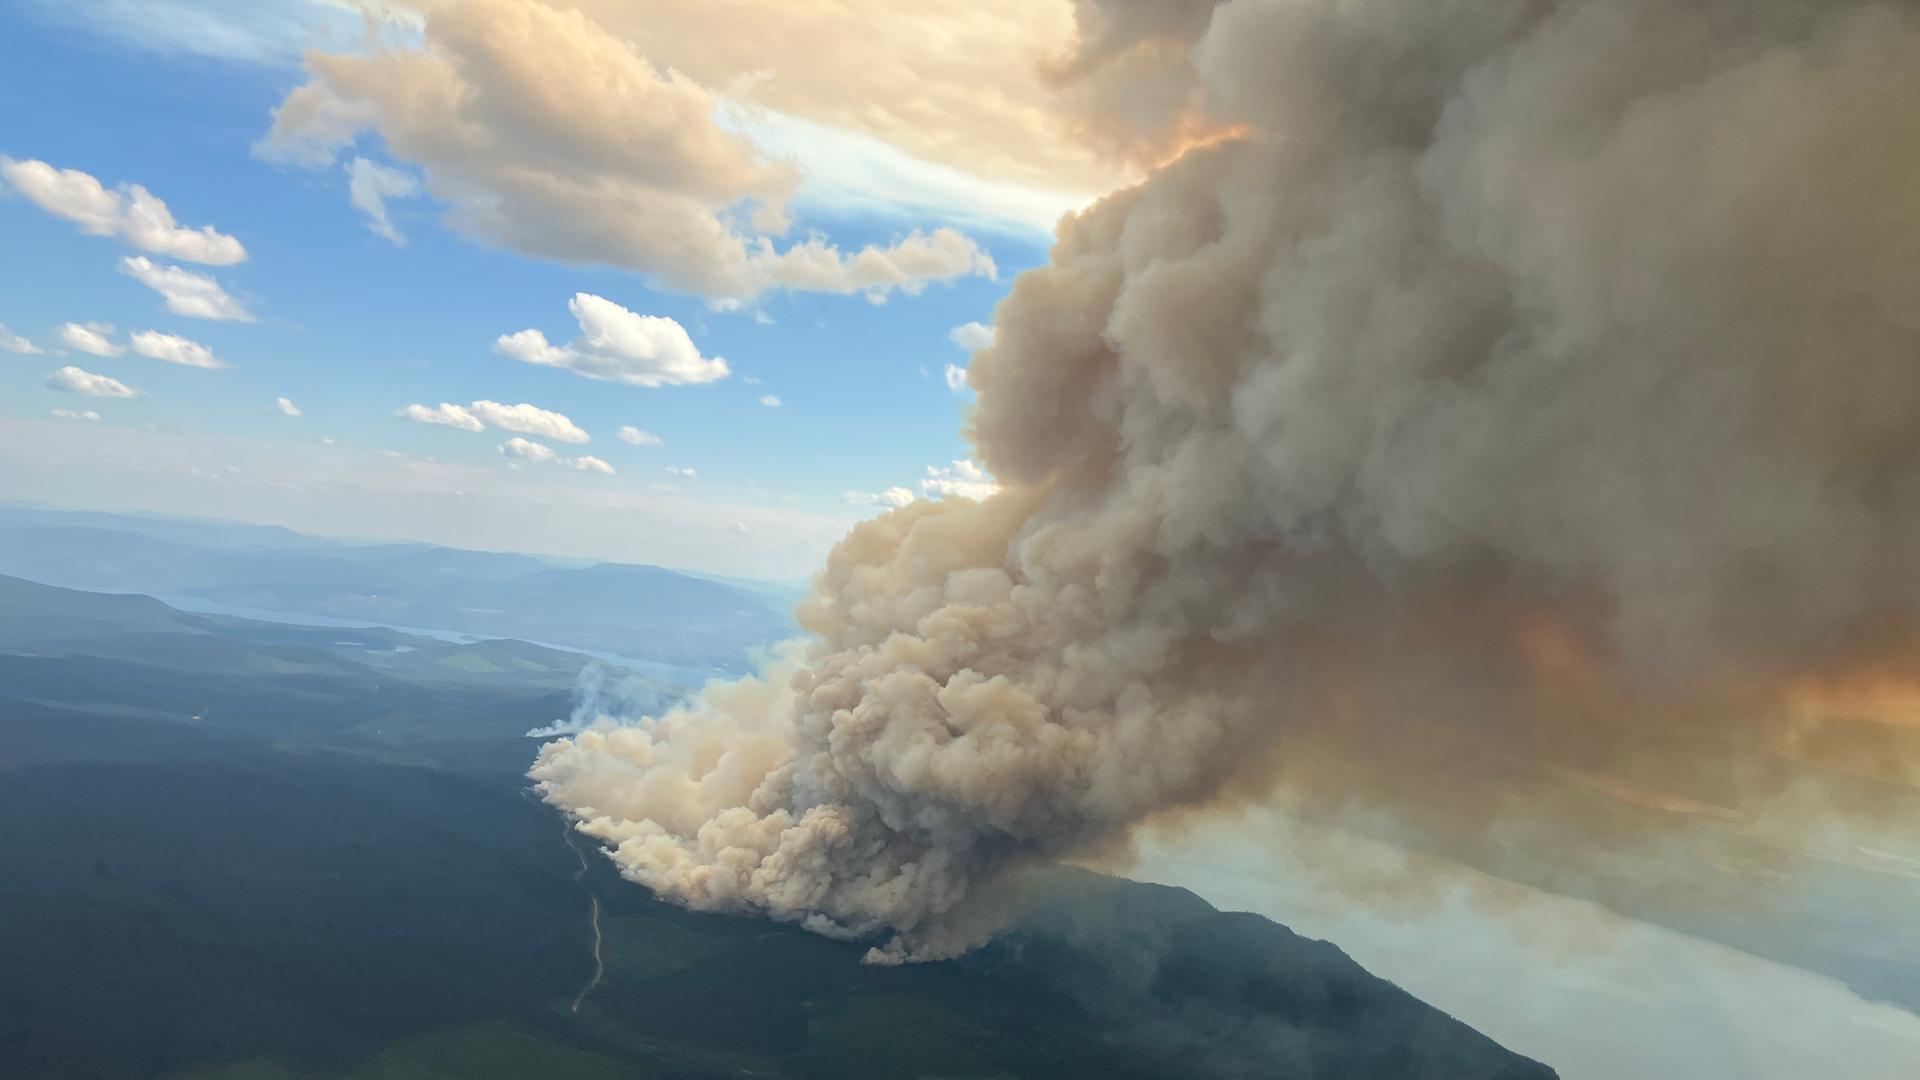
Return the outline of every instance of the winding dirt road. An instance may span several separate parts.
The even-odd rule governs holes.
[[[575,841],[572,826],[563,818],[563,826],[566,842],[579,861],[579,868],[572,876],[572,880],[588,893],[591,906],[591,924],[593,935],[592,953],[594,964],[594,974],[579,990],[571,1004],[571,1011],[577,1013],[585,998],[604,980],[604,963],[602,957],[602,933],[600,925],[600,907],[597,895],[585,886],[583,879],[589,865],[586,857]]]

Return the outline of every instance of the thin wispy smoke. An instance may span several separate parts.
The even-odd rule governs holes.
[[[568,716],[525,732],[525,738],[552,738],[577,734],[590,730],[608,731],[639,724],[666,704],[661,684],[637,675],[621,674],[603,664],[589,664],[581,670],[575,691],[573,708]]]
[[[1202,20],[1106,18],[1097,47],[1058,79],[1145,50],[1163,77],[1195,80],[1149,111],[1156,145],[1199,103],[1207,144],[1064,224],[1049,266],[1018,278],[970,372],[976,454],[1001,487],[984,501],[916,502],[858,527],[836,549],[799,616],[810,640],[756,679],[710,687],[691,704],[637,724],[592,728],[544,747],[531,775],[639,883],[694,908],[759,913],[844,937],[884,939],[875,961],[949,956],[994,932],[999,883],[1013,867],[1105,846],[1147,817],[1249,797],[1367,808],[1439,831],[1590,826],[1579,792],[1659,818],[1741,818],[1778,791],[1781,761],[1828,761],[1896,787],[1920,781],[1920,545],[1920,111],[1889,104],[1920,101],[1920,13],[1913,4],[1786,0],[1569,0],[1503,4],[1230,1]]]

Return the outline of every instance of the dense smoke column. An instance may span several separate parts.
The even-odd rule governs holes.
[[[876,960],[944,955],[990,934],[1005,870],[1108,841],[1152,813],[1277,792],[1323,804],[1362,804],[1440,829],[1477,829],[1512,813],[1559,816],[1535,795],[1550,780],[1645,800],[1617,772],[1711,780],[1732,812],[1767,795],[1763,755],[1812,751],[1865,760],[1884,780],[1912,784],[1920,602],[1920,108],[1920,29],[1914,5],[1761,0],[1423,4],[1232,0],[1182,50],[1217,140],[1064,223],[1049,266],[1018,279],[969,375],[980,397],[970,434],[1004,490],[985,502],[918,503],[858,527],[835,551],[800,616],[811,640],[759,680],[711,688],[691,705],[638,725],[597,727],[545,747],[531,775],[638,882],[693,908],[757,912],[844,936],[894,935]],[[1145,20],[1148,32],[1189,33],[1196,20]]]

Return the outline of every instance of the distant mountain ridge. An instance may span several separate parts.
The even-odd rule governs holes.
[[[569,567],[528,555],[461,550],[418,544],[344,544],[269,527],[149,519],[0,507],[0,574],[76,589],[141,593],[254,611],[527,640],[724,673],[745,672],[752,653],[798,632],[783,601],[792,593],[778,585],[752,588],[652,566],[610,563]]]
[[[182,612],[146,595],[83,592],[0,575],[0,730],[11,724],[83,757],[112,750],[24,720],[27,707],[139,718],[154,738],[169,732],[271,739],[282,747],[314,747],[466,769],[481,767],[517,786],[532,749],[525,732],[568,717],[583,669],[599,663],[587,656],[509,639],[449,642],[382,628],[315,627]],[[686,693],[686,688],[615,670],[623,700],[634,707],[657,712]]]
[[[379,627],[356,629],[300,626],[180,611],[149,595],[79,591],[0,574],[0,657],[69,659],[77,657],[148,664],[182,672],[254,672],[287,675],[321,674],[372,680],[400,676],[414,681],[476,683],[496,674],[506,676],[517,685],[571,690],[590,658],[507,638],[454,644]]]

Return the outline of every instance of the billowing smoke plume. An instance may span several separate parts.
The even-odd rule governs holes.
[[[1184,59],[1215,129],[1235,131],[1063,224],[1050,266],[1018,279],[969,375],[980,399],[970,433],[1003,491],[984,502],[917,503],[858,527],[833,554],[800,618],[812,640],[757,680],[711,688],[690,705],[638,726],[593,729],[545,747],[531,775],[638,882],[693,908],[763,913],[843,936],[892,935],[876,960],[942,955],[978,940],[1009,867],[1103,845],[1152,814],[1274,792],[1441,822],[1542,821],[1558,811],[1531,797],[1551,780],[1665,811],[1737,814],[1772,781],[1765,763],[1812,756],[1893,784],[1913,784],[1920,698],[1920,79],[1920,7],[1835,0],[1230,1],[1214,8]],[[1713,788],[1722,798],[1682,800],[1648,777]],[[1186,35],[1190,19],[1100,24]],[[1131,47],[1103,39],[1086,64]]]

